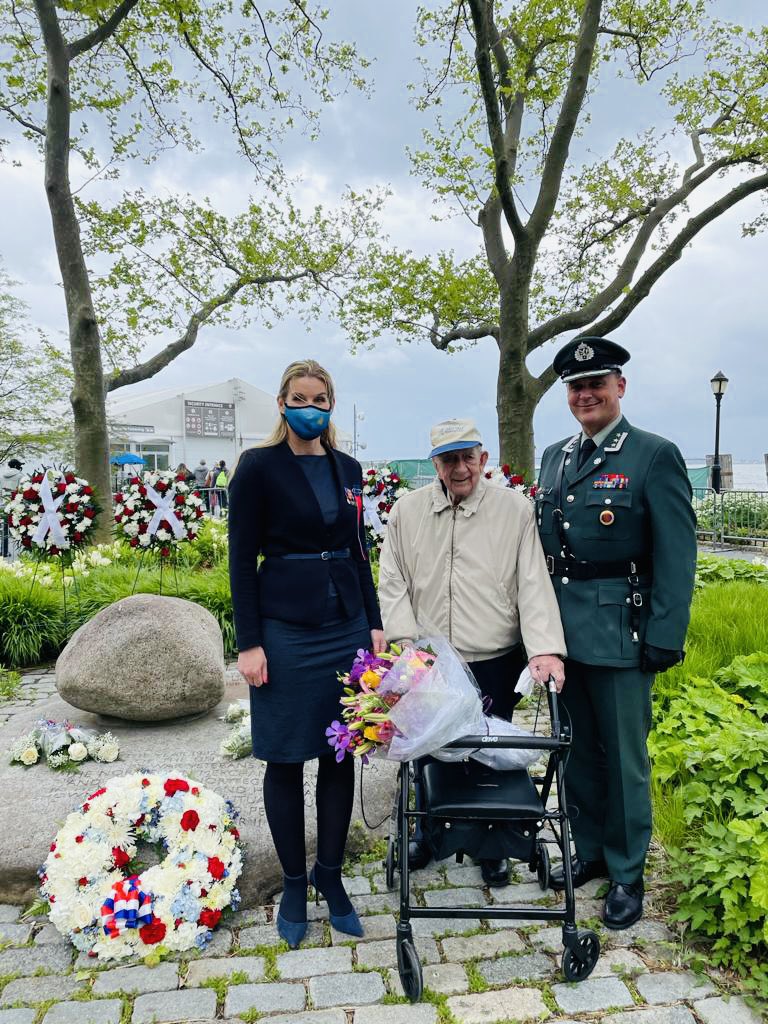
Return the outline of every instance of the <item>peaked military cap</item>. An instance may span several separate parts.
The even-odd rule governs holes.
[[[601,375],[620,370],[631,359],[630,355],[624,348],[608,339],[600,337],[580,337],[566,344],[556,355],[553,361],[553,367],[564,383],[582,378]]]

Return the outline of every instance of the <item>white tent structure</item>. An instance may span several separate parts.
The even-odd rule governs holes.
[[[270,433],[277,417],[276,397],[237,377],[223,382],[182,389],[172,388],[130,396],[109,396],[107,402],[111,454],[131,451],[140,454],[145,461],[145,470],[174,468],[183,461],[191,470],[204,458],[209,467],[223,459],[230,468],[234,465],[241,452],[262,440]],[[351,450],[350,437],[339,430],[340,448]]]

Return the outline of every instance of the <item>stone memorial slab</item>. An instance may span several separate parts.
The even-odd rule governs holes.
[[[238,825],[246,853],[244,871],[238,884],[245,907],[269,903],[282,885],[282,873],[274,851],[263,808],[261,791],[265,764],[250,757],[235,761],[221,757],[219,747],[231,728],[220,719],[229,704],[228,699],[195,720],[150,724],[109,719],[86,712],[76,713],[58,694],[18,713],[3,729],[3,743],[9,747],[17,737],[29,731],[39,718],[67,719],[101,732],[111,729],[120,742],[120,759],[111,765],[87,761],[74,773],[54,773],[42,766],[26,769],[0,761],[0,901],[9,904],[26,904],[34,898],[38,887],[37,869],[44,860],[60,823],[92,792],[111,778],[136,771],[186,774],[233,802],[241,815]],[[385,820],[376,832],[359,831],[366,843],[386,834],[396,782],[397,764],[379,760],[365,767],[363,803],[369,820]],[[305,771],[305,790],[308,860],[314,856],[315,834],[314,794],[317,762],[309,762]],[[325,903],[316,908],[312,903],[312,913],[327,921],[328,912]],[[353,819],[362,819],[357,783]],[[353,829],[351,851],[362,849]],[[356,900],[376,901],[377,896],[358,896]],[[397,909],[397,895],[388,900]],[[60,951],[71,962],[66,946]],[[18,969],[9,965],[1,974]],[[44,955],[54,957],[52,947]],[[42,958],[36,966],[46,966]],[[14,951],[6,950],[0,959]],[[50,970],[64,969],[53,965]]]

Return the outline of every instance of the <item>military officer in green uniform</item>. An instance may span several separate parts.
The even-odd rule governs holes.
[[[621,413],[620,404],[627,384],[621,370],[630,358],[628,351],[607,339],[583,337],[560,349],[552,364],[566,385],[569,407],[582,428],[579,433],[547,448],[542,459],[536,503],[538,527],[560,608],[568,653],[561,701],[572,724],[573,744],[566,772],[566,787],[575,845],[572,867],[576,887],[597,876],[611,879],[604,909],[604,922],[609,928],[624,929],[642,917],[644,864],[652,829],[647,738],[651,723],[651,688],[655,674],[681,661],[693,589],[697,548],[690,486],[682,455],[671,441],[633,427]],[[551,877],[554,889],[564,887],[562,868]]]

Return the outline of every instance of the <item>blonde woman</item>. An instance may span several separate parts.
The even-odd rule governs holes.
[[[332,415],[336,398],[330,374],[312,359],[289,364],[283,375],[277,400],[279,419],[270,437],[260,446],[243,453],[230,482],[229,547],[231,589],[239,655],[238,668],[250,685],[253,755],[267,762],[264,780],[265,811],[284,875],[284,891],[276,921],[279,934],[295,949],[307,931],[306,898],[308,880],[327,899],[332,926],[351,935],[363,935],[362,926],[342,885],[341,868],[353,802],[354,765],[350,756],[337,763],[324,731],[339,712],[337,671],[347,671],[359,647],[383,651],[384,637],[366,546],[362,510],[362,471],[358,462],[336,449]],[[303,775],[304,762],[318,758],[316,797],[317,815],[317,859],[308,879],[306,871]],[[257,572],[258,556],[265,556]]]

